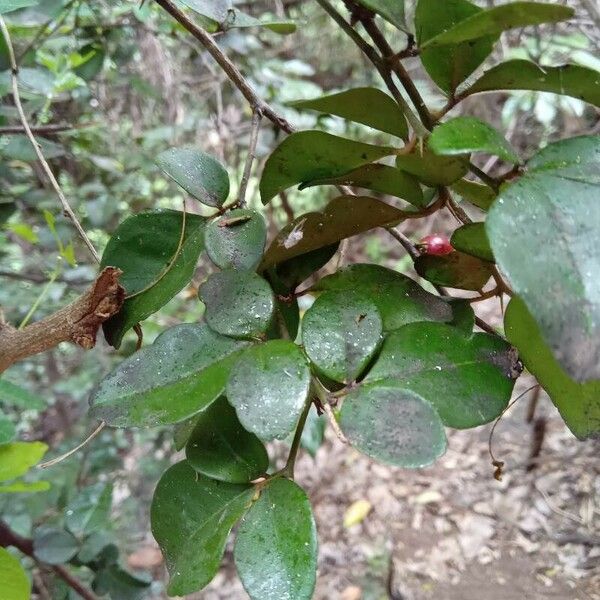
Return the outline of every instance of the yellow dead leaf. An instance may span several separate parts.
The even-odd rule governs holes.
[[[343,523],[344,527],[348,528],[360,523],[364,520],[371,510],[372,506],[370,502],[363,499],[355,502],[349,506],[345,513]]]

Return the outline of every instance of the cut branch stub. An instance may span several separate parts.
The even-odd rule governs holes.
[[[113,267],[106,267],[100,274],[90,289],[72,303],[49,316],[21,330],[0,322],[0,374],[14,363],[27,357],[50,349],[62,342],[72,342],[88,350],[95,346],[97,332],[102,323],[118,312],[123,304],[125,293],[118,281],[122,271]]]

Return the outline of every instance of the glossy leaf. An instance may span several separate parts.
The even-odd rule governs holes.
[[[339,246],[338,242],[312,251],[302,255],[283,262],[276,265],[276,276],[279,281],[290,290],[295,288],[327,264],[336,253]]]
[[[332,380],[347,384],[356,380],[363,371],[379,347],[382,340],[382,320],[375,303],[358,292],[351,293],[345,292],[327,292],[319,296],[304,316],[302,322],[302,341],[308,357],[318,370]]]
[[[485,229],[485,224],[477,222],[464,225],[456,230],[451,237],[451,244],[457,250],[479,258],[485,261],[493,262],[494,258]]]
[[[228,270],[211,275],[199,289],[199,297],[206,306],[205,319],[209,326],[215,331],[224,335],[243,338],[256,338],[266,331],[273,316],[275,302],[273,293],[268,283],[258,275],[250,271],[240,272],[232,270]]]
[[[341,117],[348,120],[366,125],[380,131],[386,132],[404,139],[409,135],[406,120],[398,104],[387,94],[377,88],[361,87],[309,100],[302,100],[290,103],[293,108],[300,109],[308,109]]]
[[[229,177],[221,163],[211,156],[195,148],[184,147],[182,148],[172,148],[159,154],[157,158],[157,163],[164,173],[170,177],[192,196],[208,206],[219,207],[223,205],[227,198],[230,190]]]
[[[511,343],[518,348],[520,357],[529,371],[534,375],[553,401],[565,422],[574,435],[581,440],[600,437],[600,379],[581,384],[571,379],[554,357],[551,351],[542,338],[539,328],[522,300],[515,296],[511,300],[506,311],[504,321],[506,334]]]
[[[600,238],[600,205],[597,201],[600,184],[600,137],[589,136],[569,139],[549,145],[529,161],[527,173],[511,185],[504,187],[489,213],[486,223],[488,236],[498,264],[513,289],[524,301],[540,328],[543,337],[558,361],[572,378],[581,382],[600,378],[600,290],[598,286],[600,270],[600,245],[590,242]]]
[[[59,528],[44,527],[36,530],[33,537],[33,548],[35,557],[39,560],[48,564],[57,565],[66,563],[76,555],[79,549],[79,544],[76,538],[69,532]]]
[[[497,336],[481,333],[469,334],[447,324],[428,322],[409,324],[392,333],[386,338],[377,361],[365,379],[365,384],[385,381],[385,385],[415,392],[433,405],[445,425],[459,429],[474,427],[491,421],[497,417],[508,404],[516,377],[520,372],[516,354],[507,343]]]
[[[239,420],[246,430],[255,434],[263,440],[284,439],[296,426],[309,392],[310,380],[310,373],[306,359],[299,347],[287,340],[272,340],[251,348],[244,353],[232,369],[227,386],[226,395],[231,405],[235,407]]]
[[[452,119],[436,127],[429,139],[429,148],[439,155],[451,155],[482,152],[488,154],[497,156],[509,162],[519,163],[519,158],[515,151],[507,141],[496,129],[484,122],[474,117],[464,116]]]
[[[441,32],[421,45],[422,49],[430,47],[453,45],[487,36],[496,35],[513,28],[557,22],[571,18],[574,13],[573,9],[559,4],[548,4],[533,2],[512,2],[505,5],[496,6],[486,10],[480,11],[459,22],[452,27]]]
[[[17,442],[0,445],[0,482],[10,480],[25,474],[31,467],[38,463],[47,451],[48,446],[41,442]]]
[[[11,442],[15,438],[16,434],[16,429],[14,423],[7,417],[0,412],[0,445],[5,444]]]
[[[245,483],[265,474],[269,465],[269,460],[265,447],[256,436],[246,431],[240,423],[235,410],[224,398],[220,398],[200,413],[197,423],[186,445],[186,457],[191,466],[199,473],[213,479],[234,483]]]
[[[420,276],[434,284],[459,289],[475,291],[480,291],[489,280],[493,272],[493,265],[476,257],[457,251],[443,256],[423,255],[415,259],[415,269]]]
[[[376,146],[343,138],[319,131],[301,131],[290,135],[278,146],[268,158],[260,180],[260,192],[263,203],[267,203],[277,194],[296,184],[309,183],[314,180],[340,176],[349,171],[362,165],[367,164],[394,153],[394,148],[383,146]]]
[[[345,397],[340,416],[340,426],[351,444],[371,458],[392,465],[408,468],[419,468],[432,464],[446,450],[446,440],[443,423],[432,405],[410,389],[399,389],[393,385],[386,387],[384,380],[375,384],[360,387]]]
[[[247,343],[222,336],[214,332],[205,324],[183,324],[168,329],[157,338],[153,345],[142,349],[121,363],[101,381],[91,398],[91,415],[116,427],[150,427],[183,421],[202,410],[222,394],[231,366],[236,359],[236,354],[246,347]]]
[[[420,186],[415,176],[396,168],[381,164],[369,164],[358,168],[338,177],[317,180],[305,185],[301,185],[299,189],[323,185],[347,185],[357,187],[395,196],[403,199],[417,207],[423,207],[427,204]]]
[[[422,49],[420,55],[423,66],[434,81],[441,89],[449,95],[453,95],[458,85],[476,70],[491,53],[499,35],[492,35],[471,41],[440,48],[431,47]],[[417,43],[421,47],[441,33],[451,29],[468,18],[481,13],[482,9],[466,0],[419,0],[415,13],[415,29],[417,33]]]
[[[219,482],[197,474],[186,460],[169,468],[160,479],[154,494],[151,510],[151,520],[152,532],[165,558],[170,577],[167,593],[171,596],[182,596],[196,592],[208,584],[217,573],[230,530],[250,505],[254,490],[252,486]]]
[[[496,193],[489,186],[464,179],[451,184],[451,190],[472,204],[484,211],[489,209],[496,197]]]
[[[384,332],[393,331],[408,323],[422,321],[452,322],[453,318],[452,307],[443,299],[426,291],[414,281],[405,275],[379,265],[367,264],[355,264],[339,270],[316,283],[314,290],[332,290],[348,294],[358,290],[372,301],[381,316]]]
[[[205,219],[196,215],[186,214],[185,229],[182,239],[183,213],[176,211],[153,211],[132,216],[125,220],[113,234],[102,256],[101,267],[112,265],[124,271],[119,283],[125,288],[127,297],[119,313],[104,323],[103,329],[108,342],[118,349],[125,333],[132,327],[160,309],[189,283],[193,275],[201,252],[204,246]]]
[[[291,480],[280,478],[274,480],[262,490],[259,498],[242,520],[235,543],[234,556],[238,573],[246,591],[252,600],[308,600],[312,598],[315,585],[317,561],[317,542],[316,527],[309,500],[303,490]]]
[[[318,249],[327,247],[344,239],[380,226],[393,226],[402,221],[405,215],[402,211],[375,198],[356,196],[341,196],[331,201],[321,213],[313,212],[304,214],[282,229],[268,249],[260,266],[260,270],[265,270],[275,265]]]
[[[396,156],[396,166],[400,169],[414,175],[423,183],[428,186],[449,185],[460,179],[468,172],[469,164],[468,156],[464,155],[454,156],[439,156],[429,151],[424,151],[422,154],[418,151],[410,154]]]
[[[81,490],[68,505],[65,511],[65,526],[75,535],[86,535],[98,530],[106,527],[110,519],[110,514],[112,503],[112,484],[97,483]]]
[[[531,61],[515,59],[500,64],[485,72],[482,77],[461,94],[467,96],[477,93],[501,90],[524,90],[541,91],[570,96],[600,107],[600,72],[581,66],[570,64],[555,67],[549,66],[539,66]]]
[[[403,31],[406,31],[405,20],[405,4],[404,0],[357,0],[359,4],[373,11]]]
[[[0,546],[0,588],[2,591],[4,600],[29,600],[31,596],[31,584],[25,572],[18,559],[4,548]],[[0,9],[3,6],[0,0]]]
[[[266,244],[267,230],[264,218],[254,210],[238,209],[229,212],[225,215],[210,222],[206,229],[205,242],[207,253],[214,264],[223,269],[241,269],[254,270],[260,262]]]

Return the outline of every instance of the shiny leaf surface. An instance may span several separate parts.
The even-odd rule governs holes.
[[[489,280],[492,275],[492,264],[470,255],[457,251],[443,256],[423,255],[415,259],[415,268],[418,274],[425,279],[435,284],[460,289],[475,291],[480,291]]]
[[[391,465],[409,468],[419,468],[432,464],[446,449],[446,440],[443,423],[432,405],[410,389],[399,389],[393,385],[386,387],[384,380],[375,384],[362,386],[348,395],[344,400],[340,418],[340,426],[352,445],[371,458]]]
[[[317,556],[317,544],[316,527],[309,500],[303,490],[291,480],[278,478],[264,488],[258,499],[242,520],[234,548],[234,557],[238,573],[246,591],[252,600],[311,600],[316,578]]]
[[[485,229],[485,223],[471,223],[462,226],[455,231],[452,236],[451,241],[452,246],[457,250],[479,258],[485,261],[493,262],[494,258]]]
[[[310,373],[306,359],[298,346],[287,340],[273,340],[253,347],[245,352],[233,368],[227,384],[226,394],[229,401],[235,408],[239,419],[246,430],[255,434],[262,440],[283,439],[295,428],[309,392],[310,380]]]
[[[142,349],[121,363],[101,381],[91,398],[91,415],[116,427],[150,427],[183,421],[200,411],[219,397],[223,391],[231,367],[237,355],[248,343],[222,336],[211,330],[207,325],[183,324],[168,329],[157,338],[153,345]]]
[[[264,446],[258,438],[244,429],[237,417],[235,410],[224,398],[220,398],[200,413],[197,423],[186,444],[186,457],[190,465],[199,473],[216,480],[234,483],[246,483],[266,473],[269,463],[268,455]]]

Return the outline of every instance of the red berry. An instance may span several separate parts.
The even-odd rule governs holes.
[[[422,253],[430,255],[441,256],[449,254],[454,250],[450,243],[449,238],[442,234],[431,234],[422,238],[418,246]]]

